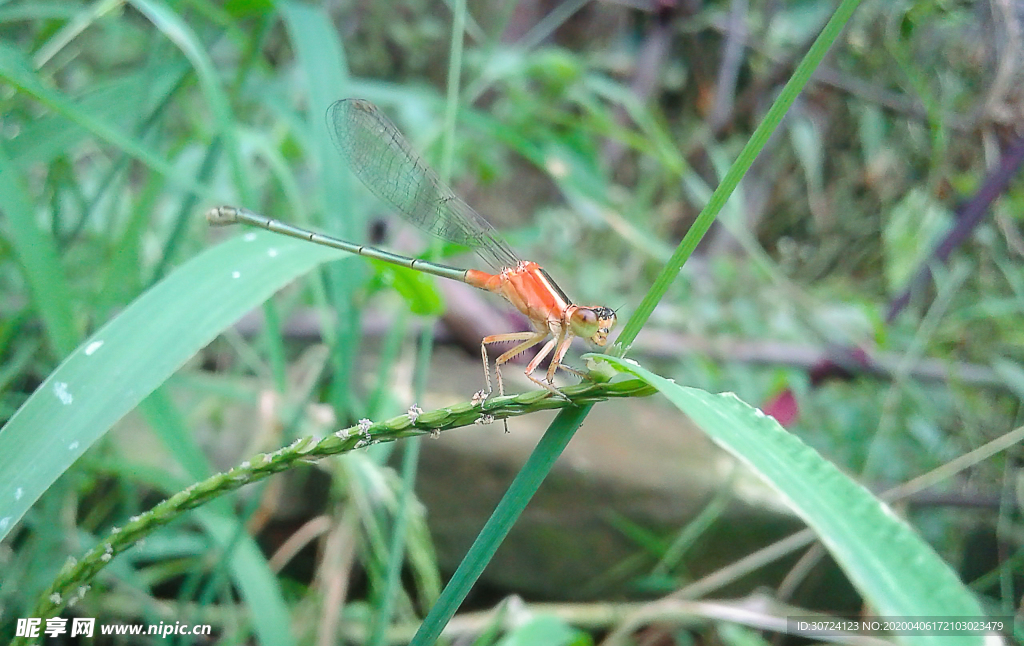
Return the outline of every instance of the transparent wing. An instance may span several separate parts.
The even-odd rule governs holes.
[[[492,226],[442,182],[411,147],[399,130],[376,106],[362,99],[346,99],[335,102],[327,111],[328,127],[339,150],[347,160],[353,172],[373,194],[396,210],[408,221],[426,232],[454,243],[470,247],[496,271],[518,265],[520,260]]]

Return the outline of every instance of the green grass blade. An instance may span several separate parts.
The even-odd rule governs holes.
[[[0,8],[0,23],[6,23],[20,21],[49,20],[58,20],[67,21],[73,19],[78,12],[76,7],[64,2],[36,2],[29,4],[20,4],[13,6],[9,3]]]
[[[679,385],[631,363],[614,357],[596,356],[649,383],[706,432],[713,441],[756,472],[816,534],[877,615],[894,617],[985,616],[977,601],[950,568],[919,535],[884,504],[772,419],[728,393],[717,395]],[[913,644],[980,644],[981,637],[913,636]]]
[[[401,589],[403,564],[405,564],[406,544],[411,513],[410,507],[414,497],[413,491],[420,452],[421,438],[412,437],[406,441],[403,448],[402,465],[402,484],[389,540],[388,553],[385,561],[386,571],[380,584],[381,590],[374,602],[374,613],[371,619],[367,646],[379,646],[386,643],[386,632],[391,622]]]
[[[80,109],[78,105],[63,94],[46,85],[32,69],[22,53],[15,49],[0,43],[0,78],[68,119],[73,123],[84,128],[98,138],[114,146],[141,162],[149,168],[165,177],[179,188],[202,194],[208,192],[202,187],[197,185],[153,152],[140,146],[135,139],[124,134],[116,128]]]
[[[136,140],[152,128],[155,110],[149,106],[162,102],[180,87],[181,81],[188,68],[183,61],[173,60],[148,67],[145,71],[125,72],[110,80],[94,84],[74,97],[75,109],[101,122],[125,128],[125,132],[134,127]],[[89,136],[88,131],[58,114],[47,114],[24,123],[16,136],[5,144],[12,160],[20,169],[27,169],[36,164],[50,165],[56,158],[78,149]]]
[[[21,178],[4,149],[0,146],[0,211],[5,214],[12,247],[32,296],[32,300],[42,320],[54,357],[63,357],[77,345],[79,334],[74,325],[71,307],[71,293],[63,271],[59,252],[52,237],[45,235],[37,226],[32,201],[22,185]]]
[[[442,144],[442,151],[438,168],[442,182],[450,185],[455,148],[455,134],[456,119],[459,107],[459,99],[461,84],[462,62],[466,20],[466,0],[455,0],[450,48]]]
[[[519,517],[590,410],[592,405],[564,408],[552,423],[510,486],[445,588],[437,602],[431,609],[412,640],[409,646],[428,646],[434,644],[441,632],[458,608],[489,562],[511,528]]]
[[[292,279],[320,263],[343,256],[340,252],[263,232],[249,232],[201,254],[150,289],[74,351],[25,402],[0,433],[0,540],[4,537],[53,481],[105,432],[215,336]]]
[[[406,548],[406,536],[409,517],[409,502],[412,498],[419,458],[420,442],[419,438],[411,438],[404,451],[402,466],[403,488],[391,538],[391,543],[387,570],[382,587],[383,591],[370,625],[368,646],[378,646],[385,642],[385,632],[392,620],[392,615],[401,580],[401,574]],[[447,95],[440,167],[442,182],[450,182],[454,156],[455,128],[461,77],[464,33],[467,13],[465,0],[456,0],[450,47]],[[433,335],[425,328],[422,334],[416,368],[415,401],[422,399],[430,369],[430,361],[433,351]],[[436,240],[432,246],[431,260],[436,260],[436,251],[439,245]]]

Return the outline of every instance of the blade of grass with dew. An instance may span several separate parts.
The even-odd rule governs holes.
[[[12,247],[30,291],[34,305],[41,318],[52,355],[58,358],[66,355],[73,350],[79,338],[79,333],[75,327],[71,308],[72,298],[60,258],[60,254],[52,237],[44,234],[37,226],[32,202],[21,180],[21,174],[17,171],[4,150],[0,146],[0,210],[5,214]]]
[[[716,395],[694,388],[684,387],[652,373],[631,362],[616,357],[593,355],[596,360],[610,362],[618,369],[647,381],[698,425],[712,440],[754,471],[785,500],[788,506],[813,530],[875,612],[881,616],[922,617],[984,617],[981,606],[948,565],[914,531],[887,506],[771,418],[729,393]],[[951,644],[951,636],[913,636],[913,644]],[[962,644],[979,644],[982,637],[960,638]]]
[[[569,440],[589,412],[591,405],[579,408],[565,408],[555,419],[508,490],[435,605],[419,628],[411,644],[417,646],[432,645],[482,572],[514,522],[521,513]],[[676,250],[671,259],[628,322],[615,345],[613,352],[624,354],[677,275],[682,264],[689,256],[783,117],[858,5],[860,0],[843,0],[802,61],[714,194]]]
[[[46,489],[95,441],[215,336],[286,283],[320,263],[343,257],[344,253],[261,232],[250,232],[200,254],[142,295],[70,354],[27,400],[0,432],[0,491],[0,540],[5,536]]]

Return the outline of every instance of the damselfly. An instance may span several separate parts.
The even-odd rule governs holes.
[[[530,320],[534,330],[488,336],[482,339],[481,350],[487,390],[477,394],[483,400],[492,393],[487,345],[514,341],[516,345],[495,360],[499,395],[505,395],[500,368],[512,358],[547,340],[547,342],[525,368],[526,377],[561,398],[566,397],[552,385],[558,367],[584,378],[582,373],[561,363],[574,337],[581,337],[603,347],[616,321],[616,311],[604,306],[581,306],[574,304],[537,263],[521,260],[486,220],[447,187],[410,146],[395,125],[374,105],[362,99],[348,99],[335,102],[328,110],[328,126],[334,141],[353,171],[372,193],[422,230],[474,250],[496,273],[463,269],[403,256],[310,231],[236,207],[224,206],[211,209],[206,216],[211,225],[225,225],[239,222],[468,284],[501,295]],[[532,374],[548,355],[552,357],[544,379],[538,379]]]

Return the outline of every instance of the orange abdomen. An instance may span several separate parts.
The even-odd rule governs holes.
[[[501,295],[532,321],[544,327],[547,321],[560,321],[565,310],[569,305],[561,291],[535,262],[525,262],[518,267],[495,275],[471,269],[466,272],[466,282],[475,287]]]

